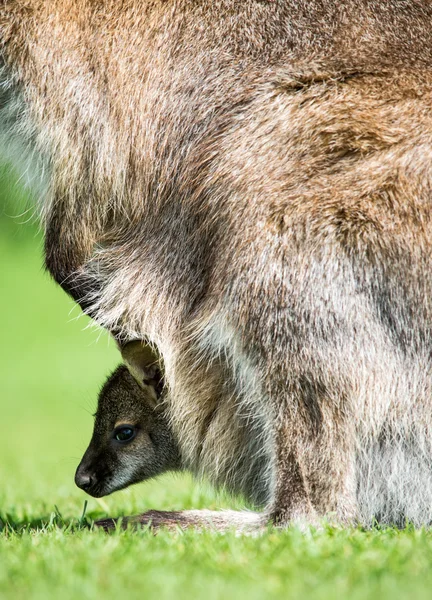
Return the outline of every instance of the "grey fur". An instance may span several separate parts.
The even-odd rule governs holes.
[[[40,143],[23,94],[18,85],[13,80],[0,55],[0,156],[2,161],[14,167],[18,175],[21,184],[25,185],[36,199],[38,209],[43,210],[43,206],[49,196],[50,166],[48,155]]]

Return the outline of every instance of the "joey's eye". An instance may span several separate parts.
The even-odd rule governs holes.
[[[134,427],[125,425],[117,428],[114,431],[114,439],[119,442],[125,443],[130,441],[136,436],[136,431]]]

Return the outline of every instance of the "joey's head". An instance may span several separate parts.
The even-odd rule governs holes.
[[[128,486],[150,478],[169,470],[180,469],[180,457],[177,444],[164,412],[162,401],[162,385],[160,373],[156,368],[141,372],[139,382],[130,373],[127,367],[122,365],[109,377],[99,395],[92,439],[76,471],[75,480],[78,487],[95,497],[101,497]],[[135,368],[134,376],[138,374]]]

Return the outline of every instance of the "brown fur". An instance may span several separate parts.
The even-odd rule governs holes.
[[[112,331],[122,346],[132,339],[147,339],[157,346],[165,363],[171,422],[189,469],[228,486],[241,461],[257,470],[261,495],[269,497],[266,514],[280,524],[334,513],[340,522],[403,521],[404,515],[418,523],[431,522],[432,484],[429,472],[431,413],[431,184],[430,180],[432,75],[431,6],[427,0],[280,0],[276,2],[180,0],[103,0],[6,0],[0,7],[1,44],[9,97],[23,104],[16,120],[40,155],[49,157],[50,187],[43,211],[46,229],[46,263],[53,276],[97,321]],[[253,462],[259,453],[266,466]]]

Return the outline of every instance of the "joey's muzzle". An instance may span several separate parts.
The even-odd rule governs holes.
[[[95,474],[90,472],[81,464],[80,463],[75,474],[75,483],[79,488],[88,493],[90,493],[92,489],[96,483],[96,478]]]

